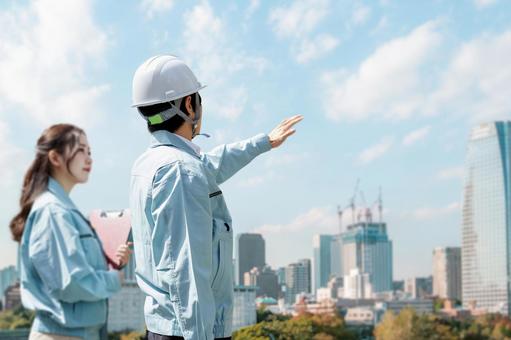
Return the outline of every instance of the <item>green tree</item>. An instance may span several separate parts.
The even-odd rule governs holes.
[[[12,329],[30,328],[34,318],[34,313],[20,306],[12,310],[8,310],[0,312],[0,329],[9,329],[14,330]]]
[[[288,320],[280,320],[264,321],[252,326],[241,329],[233,334],[233,339],[254,340],[265,340],[269,339],[282,340],[319,340],[342,339],[350,340],[356,338],[354,334],[346,328],[344,322],[340,316],[336,315],[318,315],[304,314]]]

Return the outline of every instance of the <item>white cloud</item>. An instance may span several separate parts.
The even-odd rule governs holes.
[[[430,126],[426,126],[419,129],[413,131],[409,133],[403,138],[402,143],[405,146],[410,146],[423,139],[426,138],[430,131]]]
[[[286,234],[304,231],[305,229],[313,230],[317,233],[322,232],[335,232],[337,225],[338,225],[337,216],[331,207],[316,207],[296,217],[290,222],[286,224],[266,224],[254,229],[253,231],[264,235],[281,234]]]
[[[244,84],[233,80],[235,76],[244,71],[253,70],[257,73],[261,73],[268,65],[268,61],[261,57],[250,56],[242,50],[235,47],[236,43],[230,38],[224,23],[214,12],[208,1],[203,1],[184,14],[185,24],[183,35],[183,57],[186,62],[191,63],[195,74],[199,77],[202,83],[213,85],[204,91],[203,95],[207,101],[207,110],[225,118],[236,119],[244,110],[248,99],[247,90]]]
[[[361,120],[376,116],[394,119],[401,119],[407,117],[413,112],[418,109],[423,101],[421,87],[421,68],[432,58],[441,40],[441,36],[437,29],[437,23],[432,21],[418,27],[406,36],[394,39],[379,47],[372,55],[362,62],[355,72],[349,72],[345,70],[339,70],[323,74],[322,79],[326,92],[324,106],[329,118],[336,120],[347,120],[352,121]]]
[[[91,3],[87,0],[72,1],[44,0],[35,0],[27,8],[17,7],[0,12],[0,26],[10,28],[0,32],[0,72],[3,80],[0,84],[0,98],[11,106],[21,108],[26,116],[33,118],[38,124],[45,125],[59,121],[70,122],[86,126],[90,126],[101,115],[100,101],[109,88],[108,84],[91,84],[89,76],[95,69],[92,65],[101,65],[107,45],[107,35],[94,23]]]
[[[330,4],[330,1],[326,0],[297,0],[299,1],[294,1],[288,6],[278,7],[271,10],[269,16],[269,21],[272,26],[275,33],[280,37],[299,37],[311,32],[312,32],[321,21],[328,13]]]
[[[324,73],[321,78],[327,96],[323,96],[323,105],[329,118],[338,121],[358,121],[372,119],[404,119],[414,115],[436,115],[442,113],[467,117],[474,123],[491,120],[508,119],[511,102],[509,91],[511,87],[511,70],[508,66],[508,57],[511,53],[511,30],[496,34],[485,34],[454,47],[450,56],[442,60],[437,56],[448,51],[441,44],[443,37],[436,22],[432,21],[420,26],[404,37],[394,39],[384,44],[360,64],[356,70],[339,69]]]
[[[279,148],[268,155],[265,161],[265,166],[268,168],[276,168],[288,165],[296,164],[296,163],[305,161],[306,159],[310,157],[309,153],[305,152],[301,153],[281,153]]]
[[[298,63],[306,63],[312,60],[320,57],[334,49],[339,44],[339,40],[333,36],[328,34],[320,34],[312,40],[307,39],[303,39],[299,44],[296,54],[295,58]]]
[[[369,163],[381,157],[388,152],[394,143],[394,138],[388,136],[383,138],[380,142],[367,148],[360,153],[357,158],[358,162],[365,164]]]
[[[146,17],[150,19],[154,17],[155,15],[170,11],[174,5],[174,0],[143,0],[141,4],[141,7]]]
[[[481,9],[495,4],[498,1],[496,0],[474,0],[474,2],[477,8]]]
[[[465,170],[463,166],[460,166],[456,167],[452,167],[443,169],[438,172],[436,177],[441,180],[459,179],[461,180],[464,176],[464,172]]]
[[[370,18],[371,12],[371,8],[365,5],[360,5],[355,8],[355,9],[352,15],[351,21],[352,19],[353,24],[357,25],[361,25],[365,23]]]
[[[260,0],[250,0],[250,2],[245,12],[245,20],[246,20],[250,19],[260,6]]]
[[[388,27],[389,21],[388,23],[388,19],[386,16],[382,16],[384,17],[381,17],[374,29],[371,31],[371,35],[374,35],[384,30]]]
[[[329,34],[322,33],[311,36],[324,17],[329,13],[330,7],[330,0],[324,0],[316,1],[312,0],[301,0],[292,2],[289,6],[278,7],[271,10],[269,16],[269,22],[278,38],[287,38],[291,39],[291,53],[297,62],[303,64],[320,57],[333,50],[339,43],[339,39]]]
[[[412,217],[418,220],[428,220],[459,212],[461,206],[459,202],[453,202],[445,206],[433,208],[429,207],[418,208],[411,213]]]
[[[270,179],[269,176],[262,175],[258,176],[255,176],[241,179],[238,183],[238,185],[242,188],[251,188],[258,187]]]
[[[509,118],[509,109],[511,105],[511,96],[509,90],[511,86],[511,69],[509,65],[509,55],[511,55],[511,29],[498,35],[490,35],[486,34],[462,45],[457,51],[446,70],[442,73],[439,87],[430,96],[426,112],[430,114],[436,114],[447,111],[465,116],[470,115],[475,122]]]

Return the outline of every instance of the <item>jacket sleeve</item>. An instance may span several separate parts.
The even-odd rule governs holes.
[[[48,287],[51,293],[59,300],[70,303],[81,301],[96,301],[108,298],[121,289],[120,281],[117,273],[113,271],[93,269],[87,260],[87,255],[80,239],[80,235],[72,218],[72,212],[64,211],[51,211],[44,209],[36,218],[32,235],[29,248],[29,255],[40,278]],[[89,251],[101,251],[99,243],[95,242]]]
[[[269,137],[265,134],[259,134],[246,140],[235,143],[222,145],[215,148],[210,152],[203,155],[203,160],[210,171],[214,172],[217,183],[220,184],[224,182],[245,166],[256,157],[262,153],[269,151],[271,149],[271,145],[269,141]]]
[[[207,180],[197,171],[191,171],[178,162],[160,168],[155,175],[153,182],[151,212],[154,220],[153,245],[153,252],[156,270],[160,278],[169,288],[169,297],[185,339],[195,339],[206,340],[213,339],[213,329],[215,317],[215,303],[210,282],[212,261],[212,223]]]

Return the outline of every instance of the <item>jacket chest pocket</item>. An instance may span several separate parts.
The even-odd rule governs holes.
[[[232,256],[233,248],[232,250],[233,239],[231,226],[225,221],[218,219],[213,219],[213,233],[212,276],[212,283],[211,285],[213,290],[217,290],[226,284],[229,284],[232,279]]]
[[[80,234],[80,241],[85,253],[88,262],[93,268],[97,269],[101,269],[105,267],[105,258],[104,260],[102,249],[99,243],[94,234],[90,233]]]

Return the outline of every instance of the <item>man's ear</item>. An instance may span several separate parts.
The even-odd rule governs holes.
[[[62,166],[63,162],[63,160],[61,156],[54,150],[50,150],[48,154],[48,156],[50,163],[54,168],[58,168]]]
[[[187,96],[184,100],[185,100],[185,107],[187,111],[187,113],[190,117],[191,119],[195,119],[195,115],[192,104],[192,98],[191,96]]]

